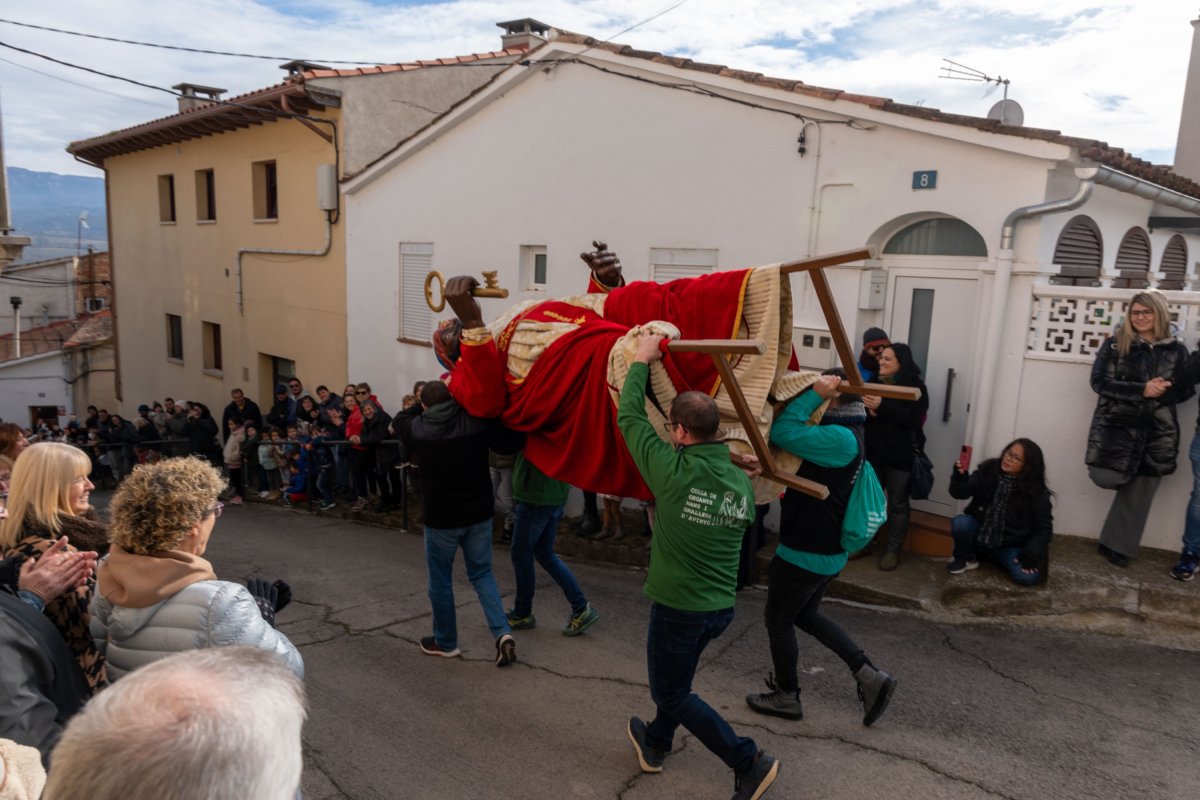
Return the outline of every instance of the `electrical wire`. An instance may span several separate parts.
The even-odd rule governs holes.
[[[36,69],[5,58],[0,58],[0,61],[25,70],[56,80],[82,88],[112,96],[121,99],[145,104],[161,109],[170,109],[168,105],[113,92],[97,87],[71,80]]]
[[[0,23],[79,37],[124,44],[201,54],[287,62],[297,60],[335,64],[357,64],[380,65],[392,62],[376,62],[356,60],[322,59],[300,59],[290,56],[278,56],[231,52],[171,45],[118,38],[33,24],[0,18]]]
[[[611,35],[607,38],[591,45],[579,53],[576,57],[581,56],[599,45],[611,43],[612,39],[634,30],[672,11],[689,2],[689,0],[679,0],[679,1],[648,18],[647,18]]]

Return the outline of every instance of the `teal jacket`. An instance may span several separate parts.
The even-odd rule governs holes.
[[[728,446],[718,441],[676,448],[659,438],[645,413],[645,390],[649,372],[646,364],[633,363],[620,394],[617,422],[633,460],[655,498],[656,508],[650,563],[644,591],[651,600],[669,608],[690,611],[712,611],[733,607],[741,545],[745,530],[755,519],[754,497],[748,476],[730,461]]]

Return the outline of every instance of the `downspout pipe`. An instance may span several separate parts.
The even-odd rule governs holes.
[[[242,248],[237,251],[236,258],[237,302],[240,316],[244,316],[243,261],[243,255],[250,254],[323,257],[331,251],[332,237],[332,227],[331,212],[327,211],[325,223],[325,240],[322,248],[315,250],[282,249],[262,248]]]
[[[1014,257],[1013,246],[1016,226],[1020,221],[1050,214],[1073,210],[1083,205],[1091,197],[1100,167],[1082,167],[1074,169],[1080,185],[1071,197],[1018,208],[1009,213],[1003,223],[992,290],[990,309],[983,351],[983,371],[979,385],[973,417],[981,424],[974,425],[971,440],[973,449],[980,454],[987,453],[987,439],[991,429],[990,415],[1003,344],[1004,315],[1009,296]]]

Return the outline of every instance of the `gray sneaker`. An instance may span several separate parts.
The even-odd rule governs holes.
[[[857,693],[863,705],[864,713],[863,724],[870,727],[886,710],[896,685],[896,679],[886,672],[877,669],[868,661],[854,675],[857,685]]]
[[[770,691],[758,694],[748,694],[745,699],[748,706],[759,713],[789,719],[799,720],[803,718],[803,713],[799,690],[790,692],[779,689],[771,675],[765,681],[767,687]]]
[[[660,773],[663,768],[664,752],[650,747],[646,743],[647,725],[637,716],[630,718],[627,728],[627,735],[634,747],[642,771],[646,773]]]
[[[777,759],[760,750],[755,757],[749,770],[743,773],[735,774],[735,792],[731,800],[759,800],[776,778],[781,766]]]

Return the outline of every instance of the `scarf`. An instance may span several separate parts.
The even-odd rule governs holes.
[[[978,534],[978,541],[982,546],[992,549],[998,548],[1001,544],[1006,521],[1007,508],[1016,479],[1013,475],[1001,474],[999,482],[991,503],[986,510],[984,519]]]
[[[841,404],[830,404],[821,419],[821,424],[835,424],[844,426],[865,425],[867,418],[865,406],[861,400],[853,399],[843,396]]]

